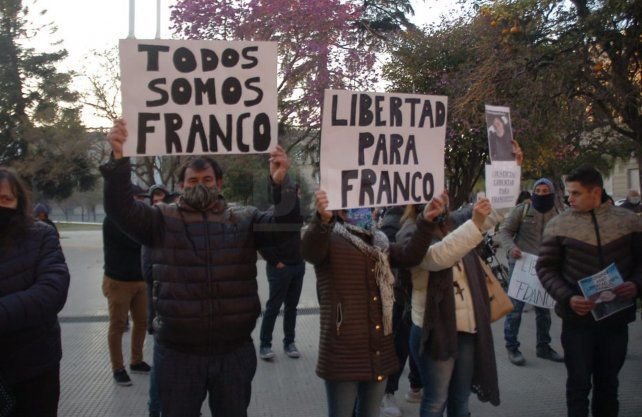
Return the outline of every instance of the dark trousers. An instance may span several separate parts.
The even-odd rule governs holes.
[[[271,348],[272,334],[276,319],[278,315],[281,305],[284,305],[283,320],[283,325],[284,337],[283,342],[285,346],[295,341],[295,330],[297,309],[302,289],[303,279],[305,272],[305,262],[299,264],[291,265],[284,265],[280,268],[267,263],[266,269],[269,285],[269,298],[267,302],[261,325],[260,334],[260,341],[261,347],[267,346]]]
[[[413,357],[409,353],[409,345],[410,329],[412,324],[410,311],[406,311],[403,304],[395,302],[393,305],[393,328],[395,349],[400,368],[398,372],[388,377],[385,393],[394,393],[398,390],[399,380],[402,374],[407,358],[409,365],[410,371],[408,376],[411,388],[418,390],[422,387],[422,382]]]
[[[57,415],[60,391],[59,366],[54,369],[29,380],[14,384],[9,386],[9,390],[13,395],[15,399],[14,407],[8,417],[56,417]]]
[[[256,370],[257,362],[255,347],[252,341],[248,342],[236,350],[228,353],[214,354],[206,356],[180,353],[163,346],[163,353],[158,366],[157,374],[163,417],[196,417],[200,415],[200,410],[203,402],[209,392],[209,407],[213,416],[223,416],[246,417],[251,397],[251,383]]]
[[[589,413],[589,394],[592,388],[591,408],[593,417],[617,417],[619,408],[618,397],[618,374],[625,360],[628,342],[628,325],[624,324],[614,327],[577,328],[563,321],[562,326],[561,340],[564,351],[564,358],[567,371],[566,396],[569,417],[587,417]]]

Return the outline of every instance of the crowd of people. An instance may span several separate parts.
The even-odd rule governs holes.
[[[132,385],[128,372],[149,373],[149,416],[198,416],[208,394],[212,415],[246,417],[257,363],[257,349],[251,336],[261,312],[257,283],[257,252],[265,259],[269,293],[260,327],[258,359],[273,361],[272,335],[279,309],[284,306],[282,351],[292,360],[301,356],[295,342],[296,316],[307,262],[314,267],[320,312],[319,345],[316,373],[324,382],[329,417],[401,417],[395,396],[405,363],[409,363],[410,390],[405,398],[419,404],[419,416],[469,417],[469,397],[474,393],[480,401],[500,406],[500,390],[492,332],[487,268],[477,252],[485,234],[496,228],[511,271],[524,252],[537,255],[537,276],[556,304],[555,311],[562,319],[562,355],[551,348],[551,311],[536,306],[536,356],[565,364],[567,372],[566,395],[568,417],[609,417],[618,415],[618,375],[626,356],[629,323],[635,319],[635,303],[598,321],[591,313],[599,303],[583,295],[577,282],[615,264],[624,282],[611,289],[616,298],[634,300],[642,288],[642,234],[639,193],[630,193],[625,209],[606,203],[601,174],[591,167],[579,167],[565,179],[569,208],[557,205],[555,183],[541,177],[500,223],[488,199],[480,196],[467,210],[451,211],[446,192],[421,205],[388,208],[364,224],[363,211],[331,210],[325,190],[315,191],[315,213],[303,235],[299,186],[288,177],[289,158],[279,145],[269,153],[269,173],[272,207],[264,212],[252,207],[228,204],[222,195],[224,174],[216,160],[206,156],[188,157],[177,173],[179,192],[173,193],[160,183],[145,191],[132,184],[130,160],[122,154],[128,134],[124,120],[117,120],[108,136],[112,156],[102,167],[106,216],[103,226],[104,269],[103,290],[109,309],[108,349],[114,383],[124,386]],[[57,316],[65,304],[70,278],[56,228],[48,219],[48,208],[41,204],[32,209],[28,189],[13,171],[0,167],[0,416],[57,416],[60,387],[61,334]],[[526,363],[517,338],[525,302],[513,300],[513,310],[503,320],[508,361],[519,366]],[[127,369],[121,344],[131,316],[131,348]],[[146,331],[154,336],[151,366],[142,357]]]

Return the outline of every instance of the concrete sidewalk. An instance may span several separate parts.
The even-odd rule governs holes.
[[[61,315],[63,343],[63,359],[61,365],[61,396],[59,416],[64,417],[110,417],[147,416],[148,379],[146,375],[132,374],[133,387],[122,387],[114,384],[111,373],[107,345],[106,301],[100,292],[102,276],[102,247],[100,243],[100,232],[64,232],[62,243],[72,274],[72,284],[68,301]],[[255,417],[321,417],[327,415],[324,384],[314,373],[317,355],[319,320],[313,269],[308,265],[297,324],[297,344],[302,354],[300,359],[290,359],[282,353],[279,342],[282,338],[282,319],[278,317],[273,336],[276,358],[270,363],[259,360],[256,375],[253,382],[253,393],[248,415]],[[497,408],[471,397],[471,412],[474,417],[560,417],[566,415],[565,398],[565,365],[535,358],[535,315],[533,311],[524,314],[520,334],[521,348],[527,360],[526,366],[517,367],[509,363],[503,345],[503,320],[494,324],[493,329],[499,377],[501,405]],[[620,375],[620,417],[642,417],[642,323],[638,320],[630,325],[629,354]],[[406,417],[418,417],[418,404],[408,404],[403,398],[408,389],[408,380],[404,374],[396,398]],[[264,263],[259,260],[259,293],[264,306],[267,295]],[[559,342],[560,320],[553,316],[552,336],[554,348],[562,352]],[[145,360],[151,363],[151,340],[149,336],[145,346]],[[122,340],[126,361],[129,357],[129,332]],[[257,344],[260,319],[252,337]],[[211,416],[208,407],[203,406],[203,416]]]
[[[134,386],[122,387],[114,384],[111,375],[107,347],[107,323],[103,321],[89,322],[66,322],[62,323],[64,356],[61,367],[61,379],[62,389],[59,415],[63,417],[108,417],[146,416],[148,381],[147,375],[131,374]],[[327,415],[324,385],[314,372],[318,345],[318,314],[306,314],[299,317],[297,325],[297,344],[302,354],[300,359],[289,359],[279,348],[278,341],[282,339],[281,318],[277,320],[274,336],[276,359],[272,362],[258,361],[257,372],[253,382],[253,392],[249,415],[255,417],[321,417]],[[501,321],[493,326],[502,404],[497,408],[471,397],[471,412],[474,417],[511,417],[515,416],[546,417],[560,417],[566,414],[564,398],[565,370],[563,365],[536,358],[534,348],[534,312],[525,313],[522,329],[523,352],[527,359],[525,367],[516,367],[508,362],[503,347]],[[642,381],[642,330],[639,320],[630,326],[630,351],[620,377],[620,417],[642,417],[642,397],[639,392]],[[403,375],[396,398],[406,417],[418,417],[418,404],[407,403],[403,398],[408,389],[407,376]],[[554,347],[558,349],[559,321],[553,320]],[[144,358],[151,362],[151,338],[147,339]],[[124,340],[125,358],[129,356],[129,332]],[[204,405],[203,416],[211,416],[208,408]],[[259,330],[255,330],[254,340],[257,340]]]

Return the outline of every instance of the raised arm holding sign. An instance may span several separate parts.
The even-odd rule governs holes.
[[[128,130],[124,120],[117,120],[107,138],[113,151],[112,158],[100,168],[104,178],[104,203],[107,216],[123,231],[136,241],[149,247],[153,276],[153,300],[156,317],[154,322],[155,340],[164,349],[163,358],[158,365],[158,382],[163,414],[177,415],[186,410],[200,410],[204,396],[193,393],[209,391],[211,411],[223,409],[235,416],[246,415],[251,399],[251,382],[256,370],[256,353],[251,335],[261,310],[256,281],[257,250],[264,250],[287,242],[292,235],[299,235],[302,222],[297,189],[287,175],[289,161],[283,149],[277,145],[271,150],[269,161],[274,208],[268,211],[260,211],[254,207],[229,205],[220,193],[222,185],[222,171],[216,160],[206,156],[194,156],[187,158],[177,174],[181,196],[177,203],[149,206],[133,199],[129,158],[123,155],[127,142]],[[231,396],[225,386],[230,380],[234,380],[235,388]],[[185,369],[205,369],[205,376],[195,372],[176,372]],[[230,363],[239,364],[233,367],[225,366]]]

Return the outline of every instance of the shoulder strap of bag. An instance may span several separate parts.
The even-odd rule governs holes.
[[[522,214],[519,223],[518,228],[512,241],[516,241],[520,231],[522,223],[528,212],[530,207],[530,203],[523,203]]]

